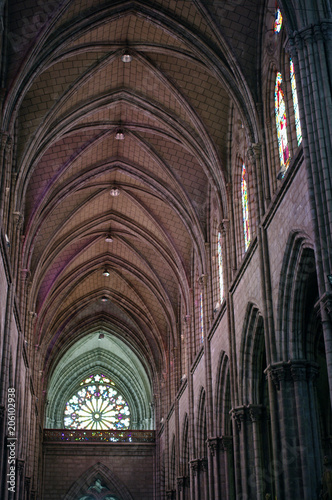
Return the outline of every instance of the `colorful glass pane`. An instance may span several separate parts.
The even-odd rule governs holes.
[[[288,145],[287,132],[287,128],[286,109],[284,95],[282,88],[282,76],[280,72],[278,72],[276,77],[275,92],[275,108],[276,124],[278,140],[278,144],[280,163],[282,169],[286,170],[288,167],[290,159],[290,155]]]
[[[200,308],[199,312],[200,318],[200,324],[201,342],[205,341],[204,340],[204,318],[203,313],[204,315],[203,306],[203,294],[201,291],[200,296]]]
[[[295,76],[294,65],[292,60],[290,57],[290,74],[292,93],[294,110],[296,131],[297,141],[298,145],[300,145],[302,140],[302,134],[300,120],[298,102],[296,86],[296,81]]]
[[[218,264],[219,284],[219,290],[220,302],[222,302],[224,297],[223,273],[222,249],[222,241],[221,232],[218,232]]]
[[[243,225],[245,245],[245,252],[248,248],[250,243],[250,234],[249,215],[248,196],[246,176],[246,168],[243,162],[242,170],[241,191],[242,203],[243,221]]]
[[[98,430],[115,429],[120,430],[129,428],[130,422],[130,414],[129,407],[127,403],[114,387],[115,383],[102,374],[95,374],[85,379],[81,382],[79,390],[70,398],[66,405],[64,413],[64,427],[72,429],[94,429]]]
[[[282,17],[281,12],[279,8],[277,8],[276,11],[275,15],[274,30],[275,33],[279,33],[281,31],[283,18]]]

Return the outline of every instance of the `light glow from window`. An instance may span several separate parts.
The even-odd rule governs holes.
[[[282,88],[282,76],[280,72],[278,72],[276,77],[275,92],[275,108],[276,124],[278,140],[278,148],[279,152],[280,164],[282,169],[287,170],[289,165],[290,157],[287,135],[287,128],[286,109],[284,95]]]
[[[302,133],[300,121],[298,102],[295,76],[294,65],[292,60],[290,57],[290,74],[292,93],[294,110],[295,120],[296,131],[297,141],[298,145],[300,145],[302,140]]]
[[[70,399],[66,405],[64,413],[64,427],[72,429],[86,429],[105,430],[110,429],[119,430],[128,429],[130,424],[130,413],[128,404],[118,392],[115,388],[115,384],[109,378],[102,374],[92,375],[81,382],[80,388]]]

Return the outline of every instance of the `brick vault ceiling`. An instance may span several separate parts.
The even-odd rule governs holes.
[[[28,2],[10,1],[10,32],[8,80],[4,108],[9,132],[17,129],[19,138],[16,148],[17,187],[16,208],[24,215],[23,268],[29,270],[31,282],[31,303],[36,313],[36,343],[44,347],[46,362],[53,357],[52,350],[64,344],[64,340],[107,324],[113,324],[115,332],[124,333],[159,369],[164,362],[169,334],[174,334],[179,311],[179,295],[187,306],[192,283],[191,260],[194,249],[202,263],[206,238],[207,201],[210,190],[217,192],[219,207],[227,217],[226,201],[223,195],[228,175],[225,170],[230,102],[235,102],[247,120],[241,97],[241,85],[254,80],[256,55],[255,46],[260,1],[251,3],[248,10],[237,2],[161,1],[145,2],[101,1],[68,1]],[[124,63],[121,57],[127,47],[133,57],[131,63]],[[118,197],[109,196],[113,183],[121,189]],[[120,127],[126,139],[116,140],[115,135]],[[113,243],[106,243],[105,238],[111,230]],[[106,266],[111,276],[101,275]]]

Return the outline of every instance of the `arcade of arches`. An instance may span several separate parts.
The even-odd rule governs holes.
[[[332,232],[332,3],[327,0],[1,0],[0,231],[0,496],[1,500],[249,500],[332,499]]]

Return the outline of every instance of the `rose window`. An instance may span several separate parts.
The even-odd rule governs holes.
[[[128,404],[118,392],[115,387],[114,381],[101,374],[92,375],[81,382],[79,389],[66,404],[64,415],[64,427],[72,429],[86,429],[105,430],[109,429],[120,430],[128,429],[130,424],[130,412]]]

